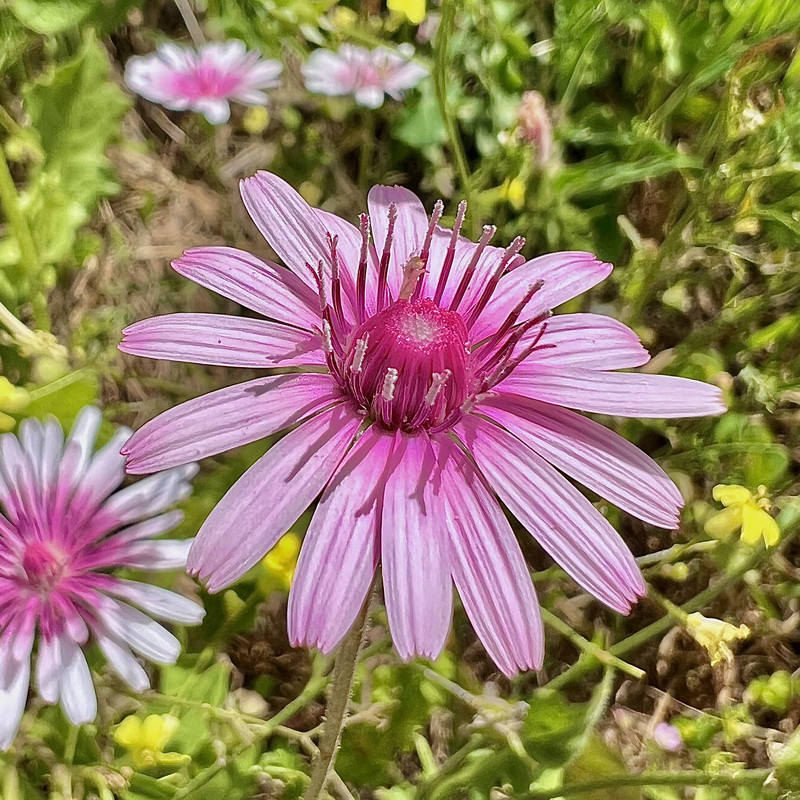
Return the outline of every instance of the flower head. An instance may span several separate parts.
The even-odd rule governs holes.
[[[680,731],[675,726],[663,721],[657,724],[653,731],[653,740],[660,748],[668,752],[679,752],[683,747],[683,740]]]
[[[415,25],[421,24],[425,18],[426,14],[426,0],[387,0],[387,8],[394,13],[403,16],[411,23]]]
[[[124,718],[114,731],[114,741],[130,753],[134,766],[140,769],[158,766],[179,766],[190,758],[182,753],[165,753],[164,749],[180,727],[180,720],[171,714],[157,715],[148,715],[144,720],[132,715]]]
[[[527,91],[522,96],[521,102],[517,110],[518,134],[521,139],[531,145],[535,151],[537,160],[540,165],[547,163],[552,155],[553,143],[553,134],[552,125],[544,97],[538,91]]]
[[[750,629],[742,623],[738,627],[719,619],[706,617],[697,611],[688,615],[685,622],[687,630],[691,635],[709,654],[711,665],[715,666],[723,662],[732,660],[733,654],[730,644],[735,641],[745,639],[750,636]]]
[[[621,437],[567,408],[625,416],[672,417],[721,413],[724,409],[718,388],[678,377],[613,371],[643,364],[649,357],[632,331],[614,320],[594,314],[550,315],[550,310],[601,281],[612,269],[587,252],[554,253],[525,261],[520,238],[504,249],[490,245],[495,229],[488,225],[476,244],[460,234],[467,206],[460,203],[452,231],[438,225],[444,208],[437,202],[430,218],[415,195],[400,187],[374,186],[358,227],[309,205],[280,178],[262,171],[240,185],[244,202],[259,229],[287,266],[279,266],[230,247],[192,249],[172,265],[179,273],[271,319],[175,313],[137,323],[125,330],[121,350],[141,356],[231,366],[294,369],[219,390],[169,410],[140,429],[125,447],[129,472],[144,473],[215,454],[294,426],[232,488],[206,520],[190,553],[189,566],[217,592],[255,565],[321,492],[301,551],[289,598],[290,641],[332,650],[348,631],[367,596],[380,561],[390,629],[401,657],[440,654],[450,626],[453,582],[484,645],[506,674],[542,663],[543,631],[533,584],[500,500],[579,584],[615,610],[627,613],[645,589],[637,564],[617,532],[562,472],[648,523],[674,529],[683,498],[657,464]]]
[[[780,530],[776,521],[769,513],[771,504],[767,496],[767,489],[764,485],[759,486],[756,495],[741,485],[719,485],[714,487],[712,494],[713,498],[725,507],[721,510],[716,512],[705,522],[705,529],[708,534],[717,538],[726,538],[741,528],[741,540],[747,544],[753,546],[763,539],[766,546],[770,547],[776,545],[780,539]]]
[[[425,67],[411,60],[415,51],[410,45],[401,45],[394,51],[381,47],[372,50],[344,43],[336,53],[321,48],[313,52],[303,67],[303,74],[306,87],[309,91],[330,96],[353,95],[358,104],[368,108],[378,108],[383,104],[385,95],[400,100],[404,91],[417,85],[429,73]]]
[[[191,492],[187,480],[196,468],[191,464],[161,473],[117,491],[124,477],[124,460],[118,451],[131,432],[122,428],[95,456],[92,451],[101,418],[100,410],[89,406],[80,413],[66,442],[58,422],[27,419],[20,426],[20,439],[9,433],[0,437],[0,701],[0,749],[7,749],[14,740],[28,692],[34,643],[38,641],[35,682],[42,701],[61,704],[66,715],[75,725],[93,720],[96,713],[96,699],[91,677],[82,649],[93,639],[115,673],[138,692],[149,687],[148,677],[132,652],[161,663],[173,663],[181,650],[178,640],[150,617],[192,625],[202,620],[203,609],[187,598],[161,588],[112,576],[108,570],[117,567],[163,570],[183,567],[190,542],[154,539],[180,522],[181,513],[166,510]]]
[[[191,110],[202,113],[213,124],[225,123],[230,117],[229,100],[249,105],[258,105],[267,102],[267,97],[263,90],[277,86],[282,67],[279,61],[262,59],[259,53],[247,50],[242,41],[230,40],[222,43],[207,43],[196,50],[173,43],[161,44],[153,54],[132,57],[125,66],[125,82],[132,91],[147,99],[176,111]]]

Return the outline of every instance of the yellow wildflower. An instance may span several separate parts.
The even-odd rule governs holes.
[[[10,414],[18,413],[24,409],[30,402],[30,397],[27,391],[23,388],[15,386],[4,376],[0,376],[0,432],[4,432],[12,430],[15,426],[16,422]]]
[[[176,732],[180,723],[174,715],[149,715],[143,720],[134,715],[124,718],[113,732],[114,740],[129,752],[136,768],[145,768],[159,765],[166,766],[178,766],[189,760],[189,756],[179,753],[163,753],[164,749]]]
[[[767,546],[774,546],[780,540],[780,530],[775,520],[769,513],[771,506],[765,486],[759,485],[756,495],[740,485],[720,485],[713,488],[713,498],[726,507],[712,515],[705,523],[705,529],[708,534],[716,538],[726,538],[741,528],[741,540],[749,545],[756,545],[762,538]]]
[[[392,12],[403,16],[410,22],[415,25],[419,25],[425,19],[426,13],[426,0],[387,0],[387,7]]]
[[[504,181],[500,189],[500,194],[503,199],[507,201],[515,211],[520,211],[524,207],[526,188],[525,182],[518,178]]]
[[[290,531],[281,538],[262,560],[262,572],[258,581],[259,588],[264,595],[277,588],[285,592],[289,590],[296,566],[301,544],[301,538],[295,533]]]
[[[242,126],[247,133],[254,136],[261,134],[267,129],[270,119],[268,109],[264,106],[253,106],[248,108],[243,117],[242,122]]]
[[[711,665],[715,666],[723,661],[730,661],[733,657],[733,653],[729,643],[738,640],[747,638],[750,634],[750,630],[746,625],[742,624],[737,627],[731,624],[715,618],[708,618],[696,612],[688,615],[685,622],[686,628],[691,635],[708,653]]]

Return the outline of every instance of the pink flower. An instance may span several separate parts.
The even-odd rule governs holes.
[[[410,60],[415,52],[410,45],[400,45],[396,52],[380,47],[371,51],[354,45],[343,44],[337,54],[321,48],[313,52],[303,67],[303,74],[306,86],[309,91],[330,96],[353,95],[357,103],[368,108],[379,108],[384,103],[384,94],[398,100],[402,98],[404,91],[417,85],[429,73],[425,67]]]
[[[683,740],[679,730],[674,726],[665,722],[659,722],[655,727],[653,731],[653,740],[660,748],[668,752],[677,752],[681,750],[683,746]]]
[[[587,252],[562,252],[523,261],[520,238],[505,249],[489,246],[495,228],[487,225],[477,245],[459,235],[466,205],[460,204],[453,232],[440,227],[441,202],[429,220],[418,197],[402,187],[374,186],[359,228],[325,211],[313,209],[279,177],[263,172],[241,182],[243,202],[263,235],[288,267],[266,262],[234,248],[208,247],[189,250],[172,265],[181,274],[271,319],[174,313],[136,323],[125,331],[121,350],[140,356],[227,366],[294,369],[289,373],[259,378],[188,401],[147,423],[124,448],[131,473],[146,473],[202,458],[294,427],[235,484],[206,520],[189,555],[189,567],[218,592],[255,564],[321,493],[304,542],[289,599],[290,640],[331,651],[347,632],[366,597],[380,562],[391,633],[400,657],[437,656],[444,646],[451,618],[453,582],[487,651],[506,674],[542,663],[542,624],[531,579],[500,500],[586,591],[625,614],[646,589],[636,563],[617,532],[562,472],[648,523],[675,529],[683,498],[663,470],[625,439],[567,408],[620,416],[674,417],[718,414],[725,410],[717,387],[677,377],[614,371],[644,364],[649,357],[632,331],[610,318],[584,313],[548,317],[550,310],[602,281],[612,269]]]
[[[282,67],[279,61],[262,59],[257,52],[248,52],[242,41],[230,40],[222,43],[207,43],[196,50],[173,43],[162,44],[152,55],[132,57],[125,66],[125,82],[132,91],[169,109],[180,111],[189,109],[204,114],[211,124],[225,123],[230,117],[229,99],[251,105],[266,104],[267,97],[263,90],[277,86]]]
[[[149,688],[148,676],[132,652],[161,663],[174,663],[181,649],[178,640],[149,616],[185,624],[198,624],[204,615],[201,607],[187,598],[161,588],[111,576],[111,567],[168,570],[184,567],[190,541],[153,539],[174,527],[183,518],[179,511],[162,512],[191,493],[187,481],[197,467],[189,465],[161,473],[115,492],[124,478],[124,460],[118,451],[131,432],[121,428],[95,456],[92,449],[101,420],[100,410],[89,406],[80,413],[66,442],[58,422],[27,420],[20,425],[20,438],[8,433],[0,437],[0,695],[0,751],[12,745],[25,705],[30,681],[33,644],[38,639],[35,682],[42,701],[60,704],[69,720],[78,725],[95,719],[97,707],[91,675],[82,651],[92,637],[113,670],[137,692]]]

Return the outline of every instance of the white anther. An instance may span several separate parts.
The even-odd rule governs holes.
[[[364,337],[357,340],[351,365],[351,369],[352,373],[360,373],[362,368],[367,348],[369,334],[365,333]]]
[[[388,402],[392,401],[394,397],[395,386],[399,375],[398,370],[394,368],[388,368],[383,383],[381,395],[384,400]]]
[[[452,373],[449,369],[445,369],[442,373],[433,373],[432,384],[425,397],[425,403],[430,406],[432,406],[436,400],[437,397],[449,378],[451,377]]]
[[[323,349],[326,354],[330,354],[333,352],[332,335],[332,331],[330,323],[328,320],[323,320],[322,324],[323,338]]]

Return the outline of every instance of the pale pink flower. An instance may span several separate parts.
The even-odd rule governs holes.
[[[11,433],[0,437],[0,697],[0,751],[12,745],[25,706],[30,680],[34,643],[38,641],[35,682],[40,698],[47,703],[60,703],[68,719],[76,725],[94,720],[97,708],[92,678],[82,650],[93,640],[115,673],[137,692],[149,688],[148,676],[133,653],[160,663],[174,663],[181,649],[178,640],[150,617],[186,624],[198,624],[204,610],[191,600],[162,588],[112,576],[110,570],[117,567],[156,570],[183,568],[191,541],[154,539],[179,523],[183,515],[168,509],[191,492],[187,480],[197,468],[192,464],[161,473],[117,491],[124,476],[124,459],[118,451],[131,432],[121,428],[96,455],[92,450],[101,419],[100,410],[89,406],[80,413],[66,442],[58,422],[27,420],[21,424],[19,439]]]
[[[541,165],[545,164],[550,160],[553,147],[553,136],[552,125],[544,97],[538,91],[528,91],[523,94],[517,110],[518,134],[522,140],[533,146],[537,162]]]
[[[396,52],[382,47],[372,50],[344,43],[336,53],[321,48],[313,52],[302,69],[306,87],[309,91],[330,96],[353,95],[357,103],[368,108],[379,108],[383,104],[385,94],[396,100],[401,99],[405,90],[415,87],[429,73],[425,67],[411,60],[415,50],[409,45],[400,45]]]
[[[217,592],[253,567],[322,492],[303,545],[289,598],[290,641],[331,651],[351,627],[381,563],[388,620],[400,657],[440,654],[450,626],[453,582],[480,638],[499,667],[507,674],[542,663],[543,629],[532,582],[501,501],[580,585],[616,611],[626,613],[646,589],[636,562],[617,532],[562,472],[650,524],[675,529],[683,499],[674,484],[653,461],[620,436],[567,408],[621,416],[674,417],[720,414],[724,409],[719,388],[679,377],[614,371],[644,364],[649,358],[633,331],[612,319],[587,312],[549,317],[549,311],[602,281],[613,269],[587,252],[552,253],[525,262],[520,238],[505,249],[489,246],[495,228],[487,225],[477,245],[459,234],[466,208],[460,204],[453,232],[438,225],[443,205],[437,202],[430,220],[417,196],[402,187],[374,186],[358,228],[332,214],[312,208],[282,179],[263,171],[241,183],[242,200],[258,228],[287,266],[279,266],[230,247],[190,249],[172,265],[179,273],[271,319],[206,314],[172,314],[138,322],[125,331],[121,350],[140,356],[234,367],[294,369],[212,392],[167,411],[140,429],[125,447],[129,471],[142,474],[199,459],[294,427],[240,478],[206,520],[190,553],[189,566]]]
[[[653,731],[653,740],[660,748],[668,752],[679,752],[683,747],[683,740],[679,730],[674,726],[668,723],[662,721],[657,724]]]
[[[225,123],[230,117],[230,99],[248,105],[261,105],[267,102],[267,95],[262,91],[279,85],[278,77],[283,69],[280,62],[261,58],[259,53],[247,50],[243,41],[229,40],[221,43],[210,43],[200,46],[197,50],[173,43],[163,43],[153,54],[132,57],[126,64],[125,82],[132,91],[147,99],[176,111],[191,110],[202,113],[213,124]]]

